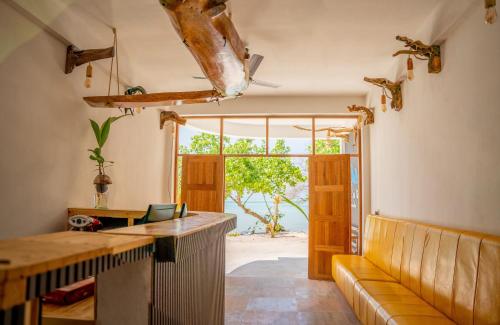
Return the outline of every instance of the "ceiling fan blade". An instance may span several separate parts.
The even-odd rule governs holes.
[[[279,88],[282,86],[280,85],[275,83],[263,81],[253,79],[251,80],[252,84],[253,84],[264,87],[275,88]]]
[[[207,80],[207,78],[202,76],[192,76],[193,79],[202,80]]]
[[[260,65],[264,57],[258,54],[253,54],[250,59],[249,66],[249,74],[250,78],[252,78],[256,72]]]

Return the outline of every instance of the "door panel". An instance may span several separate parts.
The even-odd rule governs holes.
[[[350,155],[331,155],[329,156],[313,156],[309,158],[309,213],[310,217],[309,224],[309,278],[332,280],[331,265],[331,257],[335,254],[350,254],[350,222],[351,218],[350,197]]]
[[[182,167],[181,194],[181,201],[186,202],[189,210],[198,211],[223,212],[223,194],[224,188],[223,157],[218,155],[190,155],[188,156],[183,156]]]

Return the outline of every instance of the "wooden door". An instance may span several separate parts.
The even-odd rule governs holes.
[[[331,257],[335,254],[350,254],[350,230],[351,226],[350,189],[350,155],[322,155],[320,156],[313,156],[309,158],[309,263],[308,275],[310,279],[332,280],[331,266]]]
[[[223,212],[224,186],[224,160],[222,156],[216,155],[191,155],[182,157],[181,201],[187,203],[188,210],[195,211]]]

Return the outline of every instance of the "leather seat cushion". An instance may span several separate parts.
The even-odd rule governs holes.
[[[409,324],[424,323],[427,321],[433,324],[454,324],[451,320],[423,300],[410,290],[398,283],[392,282],[370,281],[360,281],[355,284],[353,298],[354,310],[357,316],[363,324]]]
[[[365,258],[360,256],[352,255],[334,255],[332,258],[332,274],[338,286],[352,307],[354,303],[353,296],[355,283],[361,280],[396,282],[395,279],[388,275]]]

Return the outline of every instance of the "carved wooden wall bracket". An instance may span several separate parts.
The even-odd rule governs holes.
[[[80,50],[73,45],[67,46],[67,51],[65,69],[65,73],[68,74],[72,72],[75,66],[79,66],[86,63],[103,59],[114,57],[115,53],[115,47],[111,47],[103,49],[98,49]]]
[[[397,111],[399,111],[403,108],[403,104],[401,87],[402,81],[393,82],[388,80],[384,78],[372,78],[364,77],[364,81],[368,82],[382,88],[385,95],[387,90],[391,93],[392,96],[388,96],[391,100],[391,108]]]
[[[186,119],[179,116],[176,112],[172,111],[162,111],[160,115],[160,129],[163,129],[165,122],[170,121],[172,121],[181,125],[185,125],[186,123]]]
[[[396,39],[405,43],[405,47],[409,48],[409,50],[400,50],[393,54],[394,57],[404,54],[412,55],[416,58],[422,60],[428,60],[428,73],[440,73],[442,68],[441,63],[441,51],[439,45],[427,45],[419,41],[415,41],[407,37],[403,36],[396,36]]]
[[[350,112],[360,112],[364,113],[363,125],[367,125],[375,123],[374,122],[374,108],[367,108],[369,107],[354,105],[350,105],[352,106],[348,106],[349,113]]]

